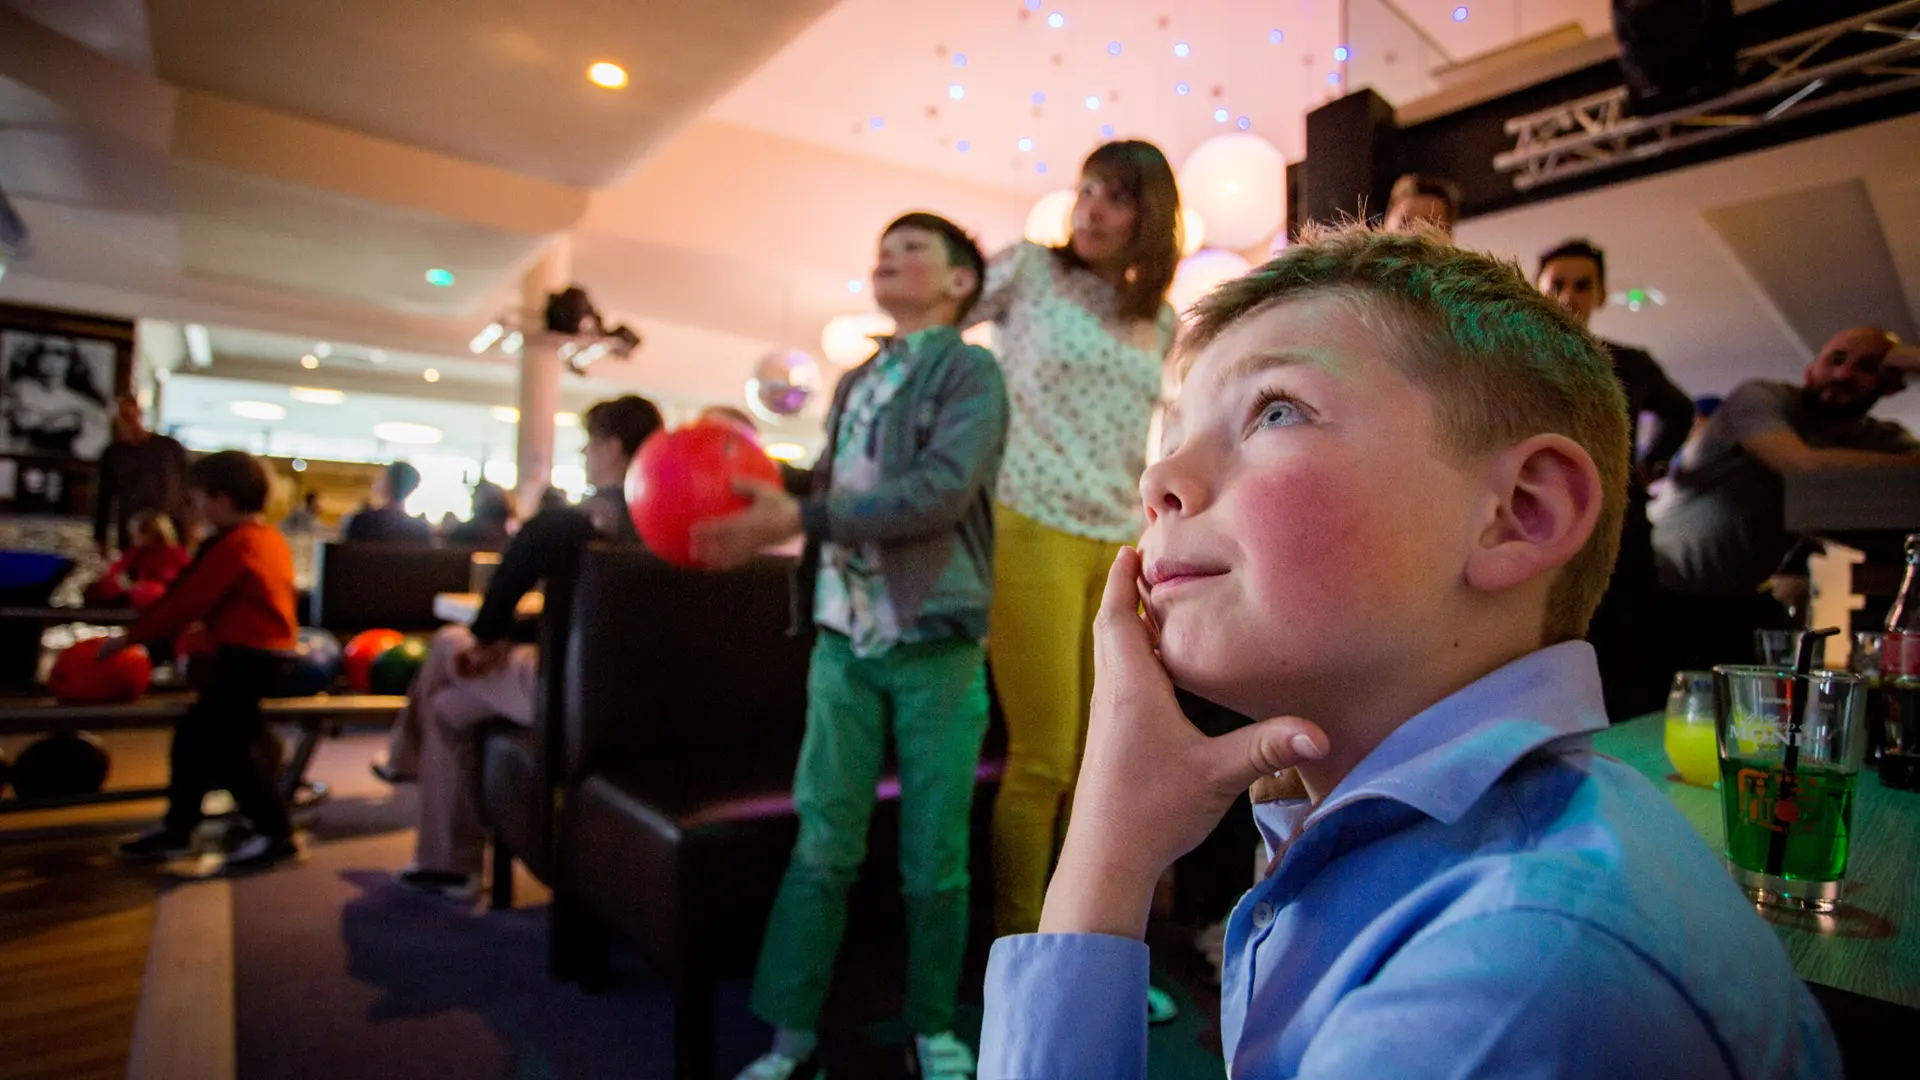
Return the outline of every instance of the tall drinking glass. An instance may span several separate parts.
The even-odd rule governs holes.
[[[1720,774],[1716,734],[1716,698],[1713,673],[1704,671],[1681,671],[1675,673],[1666,708],[1664,738],[1665,751],[1676,771],[1686,783],[1701,787],[1713,788]]]
[[[1757,902],[1814,911],[1831,911],[1837,902],[1849,855],[1852,803],[1864,749],[1865,680],[1854,674],[1820,670],[1798,675],[1788,667],[1727,665],[1714,668],[1718,703],[1717,726],[1726,853],[1736,879]]]

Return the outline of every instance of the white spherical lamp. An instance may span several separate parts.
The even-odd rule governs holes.
[[[894,323],[884,314],[869,312],[836,316],[828,321],[821,334],[821,353],[831,362],[841,367],[850,367],[866,360],[876,352],[875,336],[893,333]]]
[[[1207,241],[1216,247],[1239,249],[1262,243],[1285,222],[1285,162],[1280,152],[1263,138],[1250,134],[1238,133],[1216,136],[1195,148],[1178,175],[1181,195],[1205,220]]]
[[[1182,220],[1181,249],[1180,255],[1184,258],[1194,254],[1201,250],[1205,243],[1207,236],[1204,218],[1192,206],[1182,204],[1181,213]]]
[[[1189,309],[1215,287],[1245,274],[1253,268],[1245,258],[1233,252],[1216,249],[1206,249],[1184,259],[1179,263],[1168,294],[1168,302],[1184,316]]]
[[[1039,245],[1057,247],[1066,244],[1072,232],[1072,211],[1077,196],[1075,190],[1063,189],[1043,196],[1029,212],[1023,233],[1025,239]]]

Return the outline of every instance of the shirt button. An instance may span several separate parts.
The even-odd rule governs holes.
[[[1264,930],[1272,923],[1275,913],[1273,905],[1265,901],[1261,901],[1254,906],[1252,913],[1253,922],[1256,928]]]

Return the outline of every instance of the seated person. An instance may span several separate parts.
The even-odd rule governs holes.
[[[424,545],[432,544],[432,530],[424,518],[409,516],[404,509],[405,502],[420,485],[421,478],[417,469],[406,461],[391,463],[376,479],[371,506],[352,515],[344,525],[343,539],[350,542],[373,542]]]
[[[1776,576],[1805,578],[1805,546],[1785,525],[1784,475],[1821,468],[1903,468],[1920,466],[1920,443],[1902,426],[1867,415],[1880,399],[1903,389],[1907,378],[1920,369],[1920,347],[1899,344],[1895,336],[1877,327],[1858,327],[1837,333],[1806,368],[1802,386],[1771,380],[1750,380],[1734,389],[1675,459],[1664,487],[1649,507],[1653,547],[1662,586],[1694,599],[1679,616],[1688,626],[1676,639],[1697,653],[1683,658],[1689,666],[1741,661],[1751,657],[1751,630],[1762,625],[1780,625],[1785,613],[1776,600],[1758,593]]]
[[[446,530],[444,541],[447,546],[497,552],[504,548],[510,535],[514,516],[512,502],[507,492],[500,485],[483,480],[472,487],[472,517]]]
[[[132,644],[171,643],[190,623],[201,623],[215,646],[212,672],[194,677],[200,693],[172,732],[167,812],[162,824],[120,846],[124,858],[183,858],[190,850],[204,797],[210,790],[226,789],[254,833],[226,858],[228,874],[262,869],[297,857],[292,824],[278,794],[269,764],[253,751],[270,737],[259,703],[282,674],[297,640],[292,556],[282,534],[262,520],[269,487],[266,469],[246,452],[231,450],[206,455],[189,466],[188,482],[194,517],[216,530],[167,594],[120,637],[111,639],[99,654],[105,658]]]
[[[391,783],[419,776],[420,821],[414,862],[397,876],[404,886],[461,899],[473,897],[484,855],[485,835],[475,815],[478,768],[473,728],[494,717],[528,727],[533,721],[538,660],[536,646],[515,644],[512,638],[517,602],[571,553],[595,539],[638,543],[624,499],[623,484],[628,465],[641,443],[663,426],[660,413],[648,399],[630,395],[594,404],[582,417],[587,436],[584,465],[594,493],[578,506],[545,510],[526,523],[508,544],[471,627],[447,626],[438,633],[409,691],[409,701],[395,721],[387,760],[374,765],[375,774]]]
[[[1144,1077],[1148,915],[1159,876],[1253,783],[1254,814],[1274,861],[1228,922],[1222,1009],[1223,1054],[1231,1077],[1554,1076],[1832,1077],[1841,1067],[1832,1034],[1778,939],[1675,806],[1632,768],[1593,752],[1592,733],[1606,725],[1593,653],[1579,638],[1606,585],[1617,547],[1630,461],[1624,400],[1607,358],[1511,265],[1407,235],[1321,230],[1201,301],[1186,344],[1193,361],[1167,425],[1167,454],[1142,477],[1146,532],[1115,561],[1095,623],[1096,689],[1070,826],[1036,934],[1000,938],[989,959],[980,1077]],[[1210,739],[1180,714],[1175,685],[1261,721]]]
[[[163,589],[174,581],[190,562],[191,556],[179,542],[171,517],[155,510],[142,510],[135,513],[128,524],[132,542],[98,579],[86,587],[83,598],[88,606],[106,607],[134,602],[136,587],[144,583]],[[147,599],[142,595],[141,606],[147,606]]]

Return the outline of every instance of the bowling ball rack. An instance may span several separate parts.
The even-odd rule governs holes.
[[[110,731],[168,729],[184,714],[194,695],[183,693],[149,695],[134,703],[66,705],[49,698],[0,696],[0,735],[35,735],[85,731],[97,734]],[[278,781],[280,797],[292,803],[300,793],[311,758],[328,727],[343,722],[386,722],[406,704],[404,696],[342,694],[265,700],[262,707],[268,724],[294,725],[298,730]],[[0,815],[75,806],[165,798],[165,787],[109,788],[93,793],[34,799],[0,798]]]

